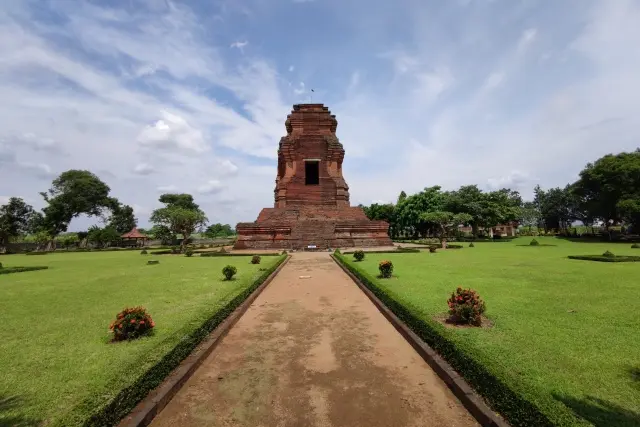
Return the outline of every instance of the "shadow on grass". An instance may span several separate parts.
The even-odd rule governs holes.
[[[636,238],[621,240],[617,239],[613,240],[609,240],[606,236],[602,238],[598,238],[586,237],[582,238],[576,237],[554,236],[555,239],[559,239],[576,243],[589,243],[610,244],[608,243],[631,245],[631,244],[639,242],[640,240]]]
[[[566,396],[554,395],[554,398],[562,402],[577,415],[591,423],[597,427],[636,427],[640,426],[640,414],[619,406],[613,403],[591,396],[581,400]]]
[[[40,424],[40,420],[33,419],[19,414],[19,408],[25,405],[25,401],[21,398],[17,396],[8,396],[0,395],[0,427],[19,427],[36,426]]]
[[[631,378],[633,382],[637,382],[639,387],[640,385],[640,367],[630,367],[629,369],[629,373]]]

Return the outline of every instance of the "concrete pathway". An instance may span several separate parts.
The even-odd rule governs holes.
[[[295,253],[292,258],[162,412],[152,422],[153,427],[200,426],[272,426],[285,427],[316,426],[320,427],[389,426],[473,426],[477,424],[446,386],[349,278],[331,259],[328,253]]]

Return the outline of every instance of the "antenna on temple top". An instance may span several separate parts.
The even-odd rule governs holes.
[[[310,99],[310,103],[313,103],[313,93],[315,92],[314,89],[311,89]]]

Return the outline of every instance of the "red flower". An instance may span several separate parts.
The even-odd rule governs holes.
[[[131,319],[130,323],[133,324],[137,323],[136,322],[136,320],[135,319]]]
[[[144,320],[143,320],[139,321],[140,326],[141,325],[144,325],[145,324]]]

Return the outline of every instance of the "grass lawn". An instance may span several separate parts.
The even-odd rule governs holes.
[[[279,257],[263,257],[260,265],[250,265],[250,257],[210,258],[175,256],[161,256],[159,265],[145,265],[151,257],[132,252],[50,254],[43,256],[10,255],[0,257],[5,267],[39,265],[49,266],[49,270],[0,275],[0,426],[45,422],[52,425],[81,425],[86,418],[146,372],[186,336],[197,329],[224,305],[248,287],[262,274],[258,269],[273,266]],[[145,306],[156,323],[154,334],[132,342],[110,343],[109,324],[124,306]],[[237,279],[223,282],[221,270],[227,263],[238,267]]]
[[[522,238],[512,242],[476,243],[474,247],[428,254],[368,254],[363,262],[355,263],[351,255],[344,258],[364,272],[394,300],[425,321],[522,396],[534,404],[556,425],[588,425],[587,421],[597,426],[640,426],[640,263],[604,263],[566,259],[568,255],[598,255],[608,250],[617,255],[640,255],[630,244],[574,243],[554,238],[535,238],[541,243],[558,246],[521,247],[532,239]],[[446,328],[432,318],[447,311],[446,299],[457,286],[476,289],[487,304],[487,316],[496,324],[490,329]],[[388,259],[393,262],[395,279],[376,279],[378,261]]]

